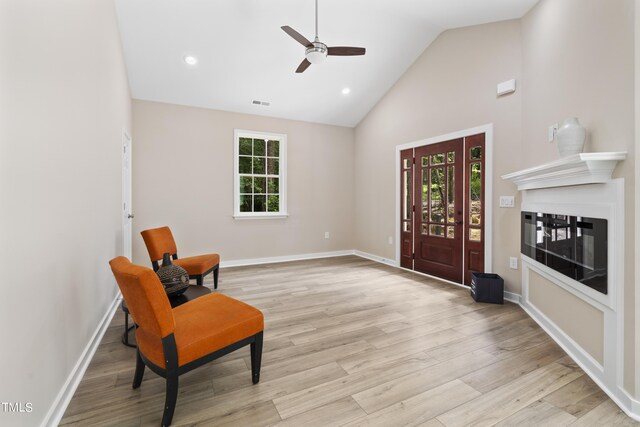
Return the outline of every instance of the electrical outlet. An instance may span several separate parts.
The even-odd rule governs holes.
[[[515,197],[513,196],[500,196],[499,201],[499,206],[502,208],[511,208],[515,207]]]
[[[513,269],[517,270],[518,268],[518,261],[517,257],[510,257],[509,261],[509,265],[511,269]]]
[[[330,237],[330,232],[328,231],[326,231],[324,235],[325,239],[329,239]]]

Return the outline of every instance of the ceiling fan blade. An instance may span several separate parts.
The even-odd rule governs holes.
[[[364,55],[367,49],[358,47],[339,46],[337,47],[329,47],[327,55],[340,56],[351,56]]]
[[[296,68],[296,73],[302,73],[312,64],[305,58],[301,63],[297,69]]]
[[[307,47],[312,46],[312,43],[307,39],[299,33],[290,27],[288,26],[281,26],[282,30],[283,30],[294,39],[304,46]]]

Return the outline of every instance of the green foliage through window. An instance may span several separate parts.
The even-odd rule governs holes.
[[[281,211],[282,194],[281,175],[281,150],[283,142],[276,139],[250,137],[246,135],[237,138],[238,168],[238,185],[237,190],[239,206],[235,207],[240,213],[262,212],[277,213]]]

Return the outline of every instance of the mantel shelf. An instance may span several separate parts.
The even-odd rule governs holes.
[[[626,158],[627,152],[604,152],[600,153],[581,153],[541,165],[504,175],[502,179],[511,181],[517,185],[518,190],[526,190],[577,185],[609,182],[618,162]]]

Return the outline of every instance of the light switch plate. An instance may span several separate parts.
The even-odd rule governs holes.
[[[515,207],[515,197],[513,196],[500,196],[499,202],[499,206],[502,208],[511,208]]]
[[[518,261],[517,257],[510,257],[509,262],[510,260],[509,265],[511,269],[518,269]]]

